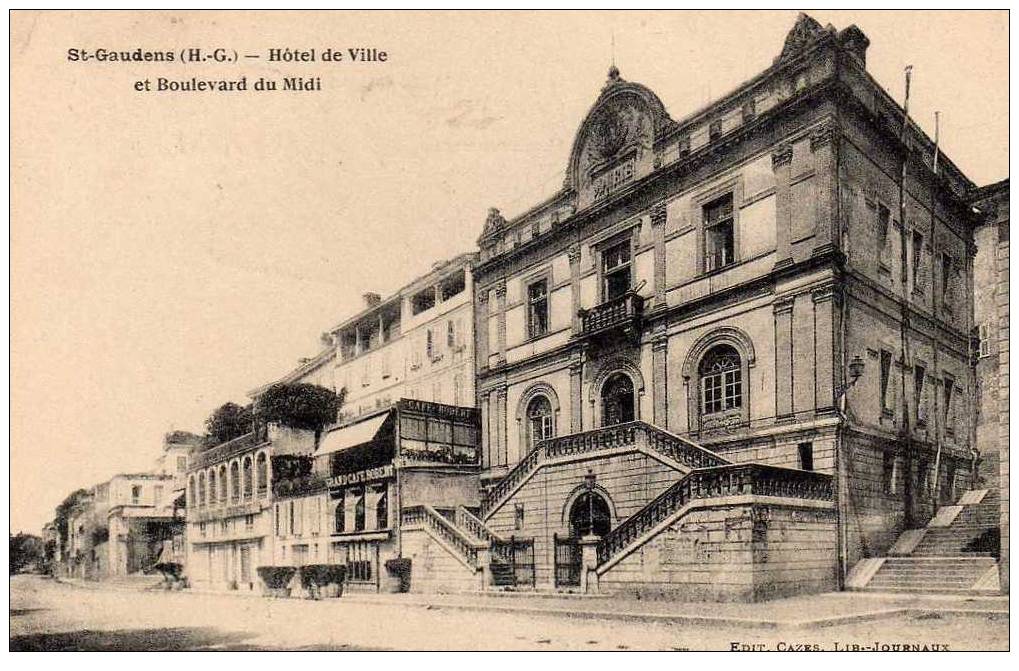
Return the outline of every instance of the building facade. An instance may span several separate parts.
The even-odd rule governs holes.
[[[965,198],[974,186],[942,155],[938,175],[932,172],[933,144],[914,124],[904,124],[903,110],[866,72],[867,37],[855,25],[838,32],[802,15],[769,69],[693,115],[675,121],[652,90],[623,79],[615,67],[575,136],[562,191],[509,221],[493,208],[479,239],[475,324],[486,499],[481,517],[496,533],[533,536],[539,582],[553,583],[559,568],[559,543],[597,529],[603,583],[616,574],[617,589],[657,589],[745,596],[832,588],[856,560],[884,552],[903,528],[922,524],[965,483],[974,458],[968,408],[974,384],[966,353],[972,313],[973,218]],[[758,569],[698,573],[651,542],[621,547],[649,505],[694,468],[752,462],[782,469],[769,475],[792,482],[812,471],[835,483],[825,504],[791,505],[788,515],[811,517],[797,554],[793,542],[770,546],[772,576],[747,584]],[[705,533],[675,540],[724,553],[724,540]],[[684,565],[683,574],[664,580],[670,560]],[[607,566],[640,565],[636,576]]]

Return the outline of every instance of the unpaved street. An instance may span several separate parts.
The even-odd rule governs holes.
[[[802,630],[693,626],[627,621],[600,621],[496,612],[472,612],[418,605],[365,604],[349,599],[314,601],[181,593],[109,591],[71,586],[40,577],[22,575],[11,578],[11,650],[595,650],[728,650],[733,642],[773,648],[780,643],[790,646],[815,645],[831,650],[835,643],[869,645],[893,630],[895,641],[934,642],[956,649],[1007,649],[1008,617],[990,615],[977,617],[924,616]]]

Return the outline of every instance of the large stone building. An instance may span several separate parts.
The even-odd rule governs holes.
[[[532,537],[537,583],[556,584],[581,552],[567,540],[593,532],[600,537],[597,571],[604,589],[686,593],[738,598],[835,588],[855,561],[884,553],[904,528],[921,525],[964,486],[974,456],[969,406],[974,379],[968,364],[974,219],[966,198],[974,185],[942,154],[937,176],[932,171],[934,145],[865,69],[868,39],[856,25],[839,31],[801,15],[771,68],[691,116],[674,120],[650,88],[623,79],[614,67],[576,134],[562,190],[523,214],[507,220],[494,208],[484,224],[475,275],[478,388],[487,497],[480,515],[494,534]],[[692,510],[688,479],[708,477],[691,469],[713,467],[721,480],[746,461],[768,465],[746,471],[746,492],[773,489],[776,495]],[[665,518],[670,524],[650,533]]]

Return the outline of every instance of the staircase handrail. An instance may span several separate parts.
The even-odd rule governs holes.
[[[465,529],[476,538],[483,542],[490,543],[493,539],[501,542],[502,538],[497,534],[482,521],[463,506],[458,506],[455,511],[455,524],[459,527]]]
[[[680,463],[692,468],[703,468],[727,465],[733,463],[714,452],[687,439],[681,437],[657,426],[644,423],[644,429],[647,434],[647,442],[648,446]]]
[[[754,463],[740,463],[697,469],[691,471],[601,539],[597,548],[599,566],[607,562],[692,500],[754,494],[758,495],[829,501],[833,501],[832,476],[825,474]]]
[[[481,542],[476,539],[471,539],[452,523],[440,514],[431,506],[427,504],[423,504],[404,508],[401,516],[402,524],[406,526],[421,524],[431,529],[455,550],[456,550],[467,563],[474,568],[478,568],[478,550],[487,548],[489,543]]]

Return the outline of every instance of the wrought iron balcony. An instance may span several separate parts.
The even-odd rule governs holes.
[[[612,299],[590,309],[580,311],[581,325],[581,336],[588,337],[617,333],[626,335],[635,336],[639,331],[640,322],[643,312],[644,298],[634,292],[628,292],[622,296]]]

